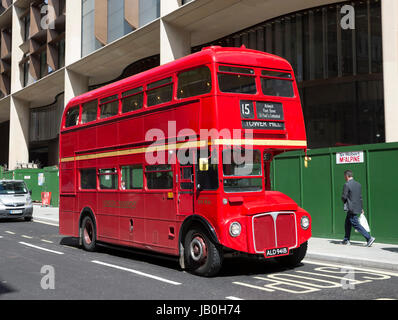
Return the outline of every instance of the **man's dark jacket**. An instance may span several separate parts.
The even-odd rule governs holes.
[[[345,205],[344,204],[345,211],[347,211],[350,213],[359,214],[361,213],[363,208],[362,205],[361,184],[357,182],[353,179],[351,179],[344,184],[342,196],[342,200]]]

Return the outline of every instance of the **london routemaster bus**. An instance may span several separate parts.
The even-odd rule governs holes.
[[[220,270],[225,253],[235,252],[275,259],[284,265],[295,266],[304,258],[311,233],[311,219],[309,214],[283,193],[271,191],[270,168],[272,159],[280,153],[293,150],[306,150],[307,145],[303,115],[292,66],[285,60],[277,56],[244,48],[207,47],[201,51],[73,98],[65,108],[61,125],[60,140],[60,199],[59,226],[61,234],[80,238],[81,247],[92,252],[100,242],[144,249],[178,257],[182,268],[199,275],[213,276]]]

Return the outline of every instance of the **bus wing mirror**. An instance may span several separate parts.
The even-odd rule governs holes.
[[[199,158],[199,171],[208,171],[209,169],[209,163],[208,158]]]

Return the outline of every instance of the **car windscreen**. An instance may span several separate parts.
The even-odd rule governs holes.
[[[24,194],[28,193],[28,191],[24,182],[14,182],[4,181],[0,181],[0,194]]]

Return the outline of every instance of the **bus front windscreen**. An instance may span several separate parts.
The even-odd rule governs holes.
[[[224,191],[229,193],[236,192],[253,192],[262,190],[262,179],[261,152],[257,150],[238,148],[233,149],[227,149],[223,151],[223,163],[224,185]]]

